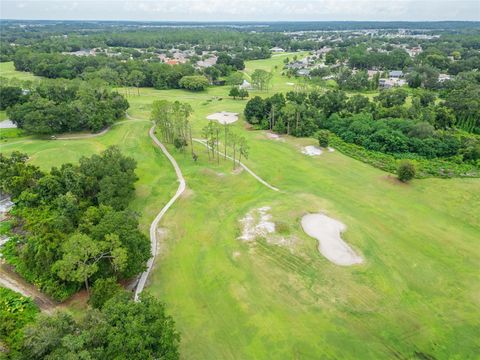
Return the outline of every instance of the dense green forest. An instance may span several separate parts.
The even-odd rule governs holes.
[[[259,129],[266,129],[295,136],[316,136],[316,132],[322,129],[327,129],[344,141],[374,152],[389,154],[397,158],[451,159],[447,171],[456,172],[457,165],[468,164],[458,168],[458,172],[469,173],[471,169],[478,168],[480,160],[480,143],[478,136],[457,130],[457,127],[476,132],[480,129],[477,121],[466,127],[464,119],[478,119],[476,112],[478,108],[478,84],[472,92],[465,90],[454,90],[446,95],[446,101],[436,102],[436,94],[423,90],[414,95],[410,106],[406,105],[408,93],[402,89],[383,90],[373,101],[359,94],[349,97],[343,91],[337,90],[321,92],[276,94],[266,99],[257,96],[248,101],[244,111],[247,121]],[[462,91],[463,103],[469,101],[475,106],[464,109],[464,114],[453,107],[459,104],[453,100],[459,95],[456,91]],[[440,175],[438,167],[428,169],[431,175]],[[442,169],[447,164],[441,163]]]
[[[2,354],[2,358],[14,360],[37,359],[110,359],[123,358],[126,353],[129,359],[136,359],[140,360],[154,358],[174,360],[179,358],[179,347],[180,336],[171,317],[166,314],[164,305],[149,295],[142,295],[142,302],[133,302],[131,295],[113,282],[114,286],[105,286],[106,282],[99,279],[95,284],[92,295],[101,300],[94,304],[79,318],[64,312],[58,312],[53,315],[40,314],[37,307],[32,300],[10,290],[0,287],[0,336],[10,351]]]
[[[79,165],[65,164],[58,168],[53,168],[48,172],[44,172],[35,166],[27,163],[28,155],[14,152],[10,157],[0,153],[0,191],[11,195],[16,205],[12,212],[15,219],[12,238],[5,246],[3,253],[5,260],[15,267],[16,271],[29,281],[36,284],[44,292],[59,300],[64,300],[84,286],[88,289],[90,282],[100,278],[111,277],[118,279],[129,279],[142,272],[150,255],[150,244],[146,236],[139,231],[137,216],[126,208],[134,195],[135,170],[136,164],[134,160],[121,154],[117,147],[111,147],[99,155],[80,159]]]
[[[0,110],[7,110],[8,116],[18,127],[34,134],[51,134],[83,130],[98,131],[112,124],[117,120],[123,117],[129,105],[126,99],[118,93],[110,90],[98,83],[66,80],[50,80],[36,83],[14,84],[2,83],[0,87]]]

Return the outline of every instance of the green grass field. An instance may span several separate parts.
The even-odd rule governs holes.
[[[186,359],[476,359],[480,345],[480,276],[478,270],[480,259],[480,179],[437,179],[415,180],[409,185],[400,184],[386,173],[336,152],[310,158],[301,153],[301,147],[315,142],[311,139],[286,138],[284,142],[268,139],[264,132],[246,130],[243,119],[233,126],[249,139],[250,157],[245,163],[267,181],[282,190],[278,193],[268,189],[245,172],[232,172],[232,162],[209,163],[204,148],[194,145],[200,160],[195,164],[187,153],[180,153],[170,148],[183,171],[187,182],[187,191],[166,215],[160,225],[164,234],[160,251],[148,290],[166,303],[182,335],[181,352]],[[118,144],[124,152],[138,160],[137,197],[131,207],[140,213],[142,229],[147,233],[149,224],[177,187],[173,171],[167,161],[148,138],[148,122],[128,122],[114,127],[106,135],[88,140],[53,141],[30,138],[8,139],[0,144],[2,153],[17,150],[27,152],[33,162],[45,168],[100,151],[110,144]],[[206,115],[221,110],[241,112],[247,101],[227,99],[228,87],[218,87],[199,94],[178,90],[160,91],[142,88],[139,96],[129,96],[131,116],[148,120],[152,102],[158,98],[190,102],[195,111],[192,117],[195,136],[206,123]],[[343,238],[365,258],[365,264],[349,267],[335,266],[318,253],[316,241],[303,233],[299,221],[304,213],[322,211],[348,225]],[[283,223],[284,236],[295,241],[290,247],[269,244],[264,239],[248,244],[237,239],[240,233],[239,221],[250,209],[271,205],[274,222]],[[246,73],[262,65],[270,69],[276,58],[247,63]],[[274,85],[281,89],[289,80],[277,74]],[[224,100],[214,100],[212,96],[222,96]]]

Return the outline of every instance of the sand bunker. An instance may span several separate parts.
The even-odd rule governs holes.
[[[328,147],[328,152],[333,152],[336,150],[334,148],[330,147]]]
[[[215,113],[211,114],[207,116],[207,119],[211,120],[215,120],[222,124],[228,124],[233,123],[238,120],[238,113],[236,113],[221,111],[223,112]]]
[[[322,154],[322,149],[316,146],[312,146],[306,146],[302,149],[302,153],[309,156],[317,156]]]
[[[252,241],[259,237],[266,237],[267,234],[275,232],[275,224],[271,220],[272,216],[268,213],[271,208],[269,206],[265,206],[260,208],[249,211],[244,218],[240,220],[242,227],[242,235],[238,238],[245,241]]]
[[[11,120],[7,119],[8,120],[0,121],[0,129],[6,129],[13,128],[17,128],[17,125],[12,122]]]
[[[303,217],[301,221],[302,227],[306,234],[317,239],[319,243],[319,252],[330,261],[338,265],[347,266],[363,263],[363,259],[353,251],[348,244],[343,241],[341,237],[341,233],[346,230],[346,226],[342,223],[323,214],[317,213],[319,214],[308,214]]]

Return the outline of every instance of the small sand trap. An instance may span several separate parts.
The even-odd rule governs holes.
[[[328,147],[328,152],[333,152],[336,150],[334,148],[330,147]]]
[[[268,213],[271,208],[269,206],[265,206],[260,208],[249,211],[244,218],[240,220],[242,227],[242,235],[238,238],[247,242],[255,240],[258,237],[266,237],[267,234],[275,232],[275,224],[271,220],[272,216]]]
[[[295,84],[291,82],[287,82],[286,84],[290,86],[293,86]]]
[[[316,146],[314,146],[310,145],[312,146],[307,146],[303,148],[302,153],[309,156],[317,156],[322,154],[323,153],[322,149]]]
[[[207,116],[207,119],[211,120],[215,120],[222,124],[230,124],[236,122],[238,119],[238,113],[235,113],[223,111],[222,112],[216,113],[211,114]]]
[[[0,129],[6,129],[13,128],[17,128],[17,125],[12,122],[11,120],[7,119],[8,120],[0,121]]]
[[[348,244],[343,241],[341,237],[341,233],[346,230],[346,226],[342,223],[323,214],[318,213],[304,215],[301,221],[302,227],[306,234],[317,239],[319,243],[319,252],[330,261],[338,265],[347,266],[363,263],[363,259],[353,251]]]

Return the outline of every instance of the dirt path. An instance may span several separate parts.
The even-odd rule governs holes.
[[[250,174],[258,181],[267,187],[274,191],[279,191],[281,190],[271,185],[259,176],[244,164],[237,160],[235,161],[246,171]],[[204,140],[194,138],[193,141],[194,141],[208,147]],[[227,155],[226,157],[231,160],[233,160],[232,156]],[[223,156],[224,154],[216,150],[215,151]]]
[[[163,144],[159,141],[154,132],[155,128],[154,124],[148,133],[154,142],[162,151],[171,163],[176,172],[177,180],[179,181],[179,185],[175,194],[156,216],[150,227],[150,235],[152,256],[147,263],[147,269],[140,277],[135,290],[135,301],[138,301],[139,295],[143,290],[154,263],[157,253],[157,228],[158,224],[167,211],[184,191],[186,187],[186,183],[180,168],[176,161]]]
[[[30,298],[37,304],[42,311],[48,313],[52,313],[59,304],[56,303],[36,288],[31,284],[27,283],[24,279],[13,271],[10,266],[9,266],[2,261],[0,261],[0,286],[10,289]]]

